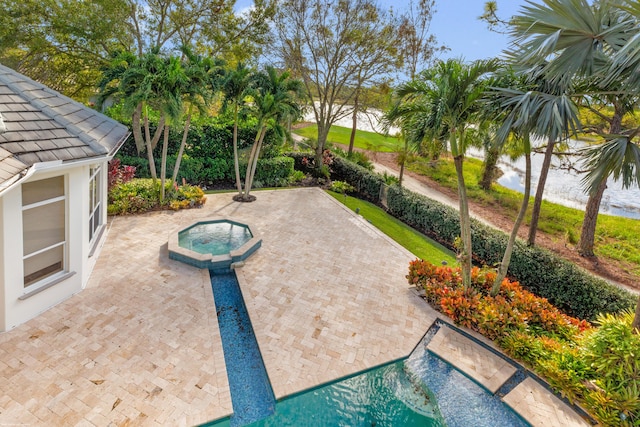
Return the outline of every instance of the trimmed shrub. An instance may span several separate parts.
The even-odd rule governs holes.
[[[294,169],[301,171],[305,173],[310,172],[310,168],[308,163],[308,159],[313,157],[315,153],[309,152],[286,152],[281,155],[292,158],[294,161]]]
[[[332,175],[332,179],[343,181],[347,182],[353,186],[360,196],[369,201],[378,202],[381,188],[384,184],[384,180],[379,174],[372,172],[361,166],[341,157],[335,157],[331,166]]]
[[[183,177],[189,183],[210,185],[219,181],[235,182],[235,175],[233,169],[233,122],[225,117],[213,117],[203,124],[197,123],[192,123],[188,135],[178,177],[180,183]],[[136,176],[143,178],[149,178],[150,174],[146,151],[137,154],[134,139],[130,138],[119,151],[117,157],[121,159],[122,163],[136,167]],[[171,176],[182,137],[182,129],[170,128],[169,137],[167,167],[167,175]],[[255,121],[241,122],[238,128],[238,147],[241,152],[251,146],[256,134]],[[274,131],[268,130],[263,143],[261,158],[265,159],[277,157],[283,141]],[[154,153],[154,158],[158,175],[160,172],[160,148],[163,141],[159,141]],[[153,124],[150,128],[152,133],[156,130]]]
[[[273,158],[258,159],[258,163],[254,180],[254,187],[276,187],[288,185],[291,177],[294,173],[294,158],[282,156]],[[240,163],[240,171],[242,179],[245,180],[246,170],[246,163]]]
[[[589,323],[563,314],[546,299],[537,296],[522,288],[519,283],[504,279],[499,292],[495,297],[489,295],[496,274],[492,269],[474,267],[472,271],[472,287],[465,289],[462,284],[460,269],[443,266],[436,266],[427,261],[415,260],[410,263],[407,277],[408,283],[425,288],[426,298],[429,302],[457,323],[477,331],[492,339],[498,339],[514,331],[526,332],[534,336],[558,337],[564,340],[573,340],[579,332],[590,328]]]

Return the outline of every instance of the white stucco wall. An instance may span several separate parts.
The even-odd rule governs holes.
[[[5,303],[5,296],[3,291],[5,287],[5,274],[7,267],[5,260],[5,247],[8,243],[7,239],[5,239],[4,226],[4,199],[0,196],[0,331],[5,331],[6,329]]]
[[[16,187],[3,194],[0,198],[0,267],[0,331],[6,331],[34,317],[78,292],[86,285],[96,258],[96,253],[90,261],[89,256],[90,251],[88,222],[89,218],[89,164],[71,166],[61,166],[34,173],[27,182],[63,175],[65,176],[66,210],[66,231],[67,271],[76,273],[52,286],[26,298],[19,299],[32,289],[23,287],[23,271],[22,196],[21,186]],[[106,166],[102,175],[104,219],[106,217]]]

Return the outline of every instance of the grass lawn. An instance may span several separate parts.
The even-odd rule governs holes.
[[[328,191],[329,194],[352,210],[359,209],[359,214],[388,236],[419,258],[438,264],[445,260],[450,265],[457,265],[454,253],[447,249],[443,246],[420,233],[388,214],[382,209],[368,202],[349,196],[345,196],[336,192]]]
[[[638,220],[601,214],[598,219],[596,233],[595,252],[597,256],[628,262],[634,265],[632,270],[633,274],[640,275],[640,233],[638,233]],[[515,219],[522,200],[522,194],[495,184],[490,192],[486,192],[479,187],[478,183],[482,168],[482,161],[475,159],[465,159],[464,173],[468,191],[469,198],[485,205],[493,207]],[[575,244],[579,238],[584,215],[583,211],[548,202],[543,200],[539,225],[539,229],[569,244]],[[457,182],[454,165],[450,159],[443,158],[434,164],[424,159],[417,159],[408,165],[409,170],[429,177],[443,185],[453,189],[457,189]],[[526,221],[530,221],[531,212],[533,201],[533,196],[530,200]]]
[[[397,152],[402,145],[397,137],[386,137],[377,133],[357,130],[354,143],[357,148],[383,152]],[[327,139],[329,142],[342,144],[348,146],[350,139],[351,129],[337,126],[332,126]],[[317,138],[317,125],[314,125],[295,130],[295,133],[307,138]]]

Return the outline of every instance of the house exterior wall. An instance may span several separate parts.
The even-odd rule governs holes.
[[[9,243],[8,239],[5,238],[4,225],[4,198],[0,196],[0,331],[4,331],[8,329],[6,328],[5,303],[5,295],[3,291],[5,288],[5,279],[7,268],[5,256],[5,248]]]
[[[0,290],[0,331],[6,331],[32,318],[63,301],[83,289],[88,280],[97,256],[97,251],[90,257],[91,248],[89,242],[89,162],[72,166],[61,166],[35,172],[25,183],[62,175],[65,176],[66,210],[66,272],[73,274],[45,289],[27,296],[31,289],[24,289],[22,214],[22,187],[19,185],[0,196],[0,234],[2,245],[0,249]],[[106,166],[101,181],[104,215],[106,219]],[[101,161],[106,164],[106,158]]]
[[[84,211],[85,216],[84,221],[85,226],[84,231],[85,235],[84,240],[89,243],[83,246],[84,250],[83,257],[86,261],[83,278],[82,277],[83,289],[87,284],[91,273],[97,261],[103,244],[106,238],[107,224],[108,167],[108,160],[103,160],[105,161],[93,163],[93,166],[101,164],[100,195],[102,196],[101,211],[101,216],[103,224],[100,230],[96,232],[98,235],[93,242],[89,242],[88,230],[88,226],[90,214],[88,207]],[[87,179],[83,194],[89,195],[89,180]],[[89,178],[89,170],[90,166],[86,166],[85,175]],[[88,206],[89,202],[88,199],[86,202]]]

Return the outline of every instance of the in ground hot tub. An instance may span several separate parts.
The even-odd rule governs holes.
[[[261,246],[261,239],[255,236],[248,224],[224,218],[196,222],[171,234],[168,242],[169,258],[183,262],[199,268],[206,268],[210,270],[229,271],[233,264],[243,261],[247,258]]]

